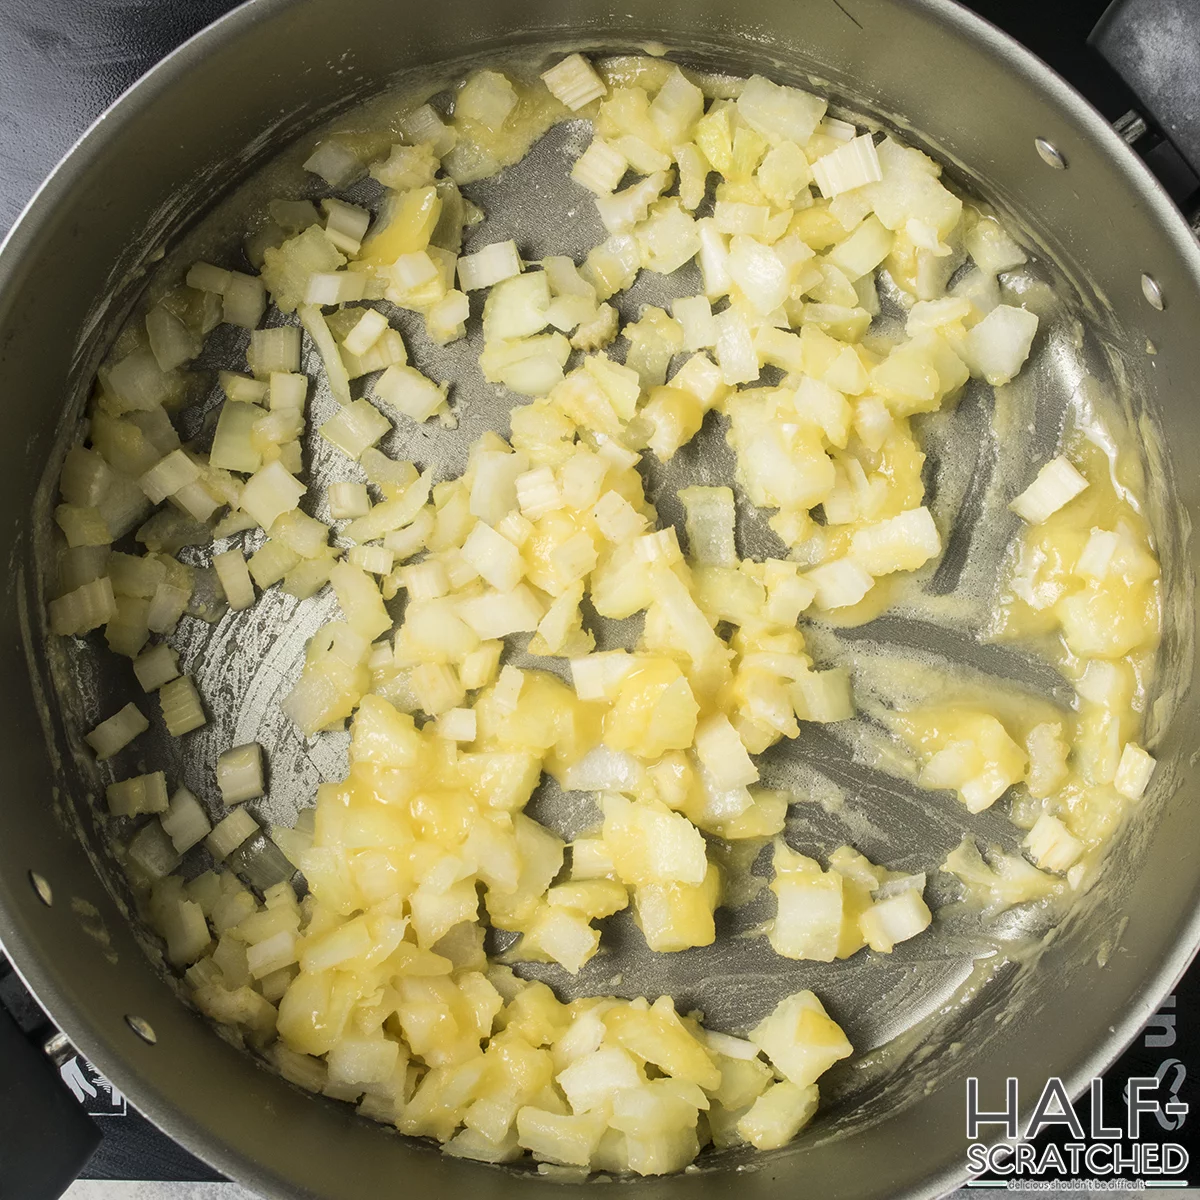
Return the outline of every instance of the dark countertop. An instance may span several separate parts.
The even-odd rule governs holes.
[[[180,43],[236,5],[235,0],[5,0],[0,6],[0,229],[7,230],[45,176],[91,122],[131,84]]]

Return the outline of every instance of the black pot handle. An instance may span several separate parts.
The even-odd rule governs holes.
[[[100,1128],[82,1109],[58,1073],[55,1048],[66,1041],[50,1027],[41,1026],[29,1033],[23,1032],[14,1016],[0,1002],[0,1197],[24,1200],[56,1200],[72,1184],[100,1142]],[[0,976],[7,966],[0,955]]]
[[[1200,2],[1196,0],[1113,0],[1089,36],[1089,42],[1123,79],[1182,160],[1179,166],[1189,168],[1193,184],[1200,175]],[[1182,188],[1166,178],[1162,180],[1177,198]]]

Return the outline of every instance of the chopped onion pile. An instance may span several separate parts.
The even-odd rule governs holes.
[[[200,696],[166,639],[183,619],[221,620],[275,586],[302,601],[331,586],[342,614],[313,636],[283,709],[305,738],[352,723],[348,769],[291,828],[262,829],[251,808],[266,788],[258,744],[227,749],[214,766],[222,813],[153,772],[108,785],[113,815],[152,814],[127,844],[130,867],[149,888],[148,913],[205,1014],[241,1029],[287,1078],[466,1158],[655,1174],[683,1169],[705,1145],[784,1146],[817,1110],[817,1078],[852,1047],[810,991],[788,997],[743,1041],[679,1016],[669,998],[559,1000],[483,954],[486,926],[518,936],[506,960],[551,962],[576,975],[600,948],[598,921],[628,908],[652,952],[711,945],[726,883],[705,837],[773,846],[777,914],[764,933],[777,955],[824,962],[892,949],[930,926],[924,875],[891,872],[844,845],[821,862],[792,851],[782,837],[789,796],[761,786],[756,756],[803,727],[856,715],[850,671],[818,666],[797,623],[804,614],[870,615],[886,577],[933,568],[943,536],[924,501],[923,456],[911,419],[953,403],[972,377],[1003,386],[1019,373],[1038,331],[1036,314],[1001,302],[997,277],[1025,259],[1003,227],[942,184],[938,163],[896,140],[828,116],[824,99],[753,76],[732,99],[711,99],[677,67],[655,89],[613,85],[576,53],[528,84],[482,69],[461,84],[450,121],[426,104],[399,118],[404,141],[368,164],[349,139],[326,138],[303,166],[338,191],[369,171],[388,197],[376,213],[337,197],[271,203],[269,227],[247,245],[258,276],[199,261],[101,371],[86,442],[66,455],[55,517],[64,539],[50,629],[71,636],[102,627],[177,737],[206,723]],[[1022,782],[1041,804],[1020,857],[986,863],[968,839],[945,865],[993,904],[1049,893],[1100,844],[1057,798],[1078,769],[1117,804],[1143,795],[1155,761],[1137,745],[1121,668],[1100,679],[1102,619],[1130,586],[1152,587],[1158,571],[1142,525],[1087,529],[1070,562],[1080,581],[1055,612],[1078,658],[1081,734],[1051,722],[1019,734],[988,711],[900,713],[898,731],[922,755],[921,785],[952,790],[976,813]],[[570,172],[606,232],[580,265],[562,255],[526,263],[516,242],[463,237],[483,216],[456,186],[509,163],[523,123],[538,131],[574,112],[592,119],[593,138]],[[468,335],[471,293],[482,293],[482,377],[519,395],[508,439],[485,432],[456,479],[380,451],[398,423],[456,422],[448,384],[418,371],[381,301],[418,314],[440,346]],[[698,434],[713,410],[724,423],[741,495],[769,515],[787,558],[741,558],[736,492],[727,485],[684,487],[685,530],[662,527],[637,470],[642,452],[666,462]],[[245,373],[226,372],[211,441],[180,442],[170,415],[188,396],[188,366],[221,322],[250,330]],[[303,451],[309,379],[301,370],[306,335],[340,409],[316,432],[363,474],[309,495]],[[1065,448],[1011,505],[1031,529],[1064,529],[1095,471]],[[544,776],[598,798],[603,823],[569,845],[522,811]],[[645,271],[667,275],[694,261],[704,287],[622,327],[612,299]],[[149,724],[133,703],[87,735],[99,759],[117,754]],[[598,652],[584,613],[644,621],[636,649]],[[878,330],[876,272],[885,272],[909,312],[904,329]],[[505,663],[506,639],[519,635],[531,654],[562,659],[572,681]],[[215,865],[185,883],[175,868],[200,843]],[[211,568],[183,565],[180,548],[211,544]],[[309,886],[301,900],[288,880],[297,867]],[[399,627],[387,604],[405,593]]]

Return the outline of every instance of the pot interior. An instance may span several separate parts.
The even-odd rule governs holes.
[[[1122,835],[1097,887],[1064,914],[1026,906],[989,918],[958,904],[949,878],[930,878],[939,927],[895,951],[827,965],[779,960],[761,938],[739,937],[771,916],[762,876],[742,863],[746,905],[718,911],[718,943],[674,955],[652,955],[623,914],[604,923],[604,952],[573,978],[557,967],[521,966],[563,995],[669,995],[716,1027],[742,1032],[788,993],[812,986],[860,1052],[822,1082],[828,1109],[794,1146],[765,1158],[726,1151],[708,1166],[751,1165],[763,1185],[795,1169],[814,1182],[838,1177],[853,1144],[875,1168],[842,1195],[899,1195],[957,1171],[956,1140],[962,1077],[1002,1061],[1005,1075],[1079,1074],[1118,1013],[1150,1005],[1185,961],[1191,938],[1176,918],[1196,891],[1195,872],[1176,867],[1156,894],[1146,876],[1175,862],[1168,838],[1192,827],[1180,730],[1191,720],[1191,566],[1186,538],[1196,485],[1175,479],[1171,465],[1197,437],[1180,383],[1195,351],[1175,326],[1200,306],[1194,281],[1154,210],[1139,212],[1136,172],[1044,83],[1013,105],[1028,80],[967,22],[936,24],[942,5],[855,4],[851,24],[813,4],[775,25],[765,39],[751,13],[721,13],[711,29],[682,11],[644,13],[636,30],[594,9],[569,24],[547,11],[523,26],[506,9],[475,15],[469,55],[443,31],[427,31],[391,57],[362,43],[387,6],[354,4],[345,36],[355,42],[353,68],[298,98],[294,82],[258,81],[237,137],[174,179],[151,179],[136,239],[102,242],[87,254],[92,294],[70,314],[75,353],[52,394],[74,398],[50,443],[44,419],[27,473],[40,473],[31,529],[20,548],[28,625],[27,651],[53,766],[56,821],[77,833],[104,886],[83,877],[77,848],[43,838],[52,856],[26,862],[77,901],[75,925],[102,929],[113,964],[86,963],[107,980],[85,1017],[83,976],[63,960],[68,927],[30,936],[14,920],[16,958],[68,1029],[125,1090],[201,1153],[266,1189],[303,1167],[315,1195],[351,1194],[300,1137],[350,1140],[382,1175],[401,1163],[434,1186],[505,1186],[506,1174],[444,1162],[254,1069],[174,1000],[153,938],[137,931],[145,962],[129,941],[134,906],[112,848],[113,821],[100,815],[103,782],[80,739],[100,719],[133,697],[128,667],[94,644],[51,641],[43,626],[41,593],[59,462],[76,435],[87,381],[121,324],[198,257],[235,266],[247,212],[267,198],[321,194],[298,170],[323,120],[336,130],[359,100],[385,115],[402,95],[436,95],[480,60],[544,68],[559,48],[638,53],[652,34],[681,65],[738,76],[757,72],[830,95],[840,113],[892,128],[942,161],[963,191],[994,205],[1033,253],[1011,286],[1043,319],[1032,360],[1002,397],[973,382],[954,410],[924,419],[928,501],[949,537],[944,562],[923,592],[903,595],[897,611],[855,630],[812,629],[813,653],[850,659],[883,700],[896,695],[897,663],[919,662],[903,694],[935,694],[948,670],[999,678],[1008,686],[1063,703],[1064,682],[1037,657],[985,641],[1002,554],[1017,522],[1004,508],[1031,466],[1048,458],[1079,390],[1142,447],[1150,482],[1147,497],[1167,581],[1164,649],[1148,736],[1164,764],[1152,793]],[[267,750],[271,783],[259,820],[288,824],[322,781],[342,776],[347,737],[327,734],[306,742],[278,709],[302,664],[305,641],[337,608],[331,595],[298,602],[275,591],[214,626],[188,620],[172,640],[205,699],[210,723],[183,741],[145,737],[115,760],[116,777],[159,768],[209,802],[218,799],[211,765],[224,748],[258,740]],[[980,842],[1016,849],[1021,835],[1000,806],[972,818],[954,802],[870,765],[881,734],[868,711],[846,727],[810,727],[764,756],[763,782],[795,792],[787,839],[806,853],[848,842],[890,868],[932,872],[968,828]],[[584,122],[557,125],[517,167],[462,189],[488,213],[478,244],[515,237],[526,260],[561,252],[579,259],[604,236],[588,198],[565,175],[588,138]],[[420,370],[456,382],[458,429],[399,426],[381,448],[454,477],[485,428],[505,432],[513,397],[498,395],[477,370],[481,331],[439,350],[402,313],[396,321]],[[315,4],[258,5],[213,37],[217,52],[161,85],[176,104],[268,34],[330,70],[335,55],[315,42],[325,20]],[[646,480],[664,521],[683,517],[671,496],[685,483],[733,475],[722,427],[711,417],[696,443]],[[1071,169],[1109,182],[1114,203],[1102,218],[1056,173],[1036,158],[1028,131],[1059,119]],[[234,1078],[269,1107],[304,1117],[290,1129],[239,1131],[211,1110]],[[245,334],[224,326],[196,366],[214,373],[214,386],[178,422],[184,437],[197,433],[218,400],[216,369],[244,369]],[[139,1012],[175,1036],[149,1051],[97,1027],[136,974]],[[338,462],[315,432],[336,407],[322,378],[311,399],[304,458],[310,486],[337,476]],[[620,299],[621,317],[699,289],[691,266],[668,278],[646,275]],[[1136,270],[1167,254],[1178,272],[1167,314],[1147,313],[1131,293]],[[596,813],[544,784],[529,812],[567,837],[595,822]],[[886,1149],[902,1116],[939,1136],[883,1175]],[[1118,978],[1103,973],[1122,920],[1155,934]],[[942,65],[936,88],[919,87],[893,58],[909,44]],[[129,131],[91,155],[95,179],[112,178],[144,112],[134,112]],[[176,1055],[206,1074],[198,1099],[180,1099],[162,1060]],[[760,513],[740,505],[743,555],[770,553],[770,534]],[[598,626],[598,649],[632,644],[639,630],[619,621]],[[29,253],[46,255],[65,206],[43,217]],[[145,271],[146,249],[160,244],[166,257]],[[10,339],[4,354],[10,366],[28,362]],[[369,180],[346,198],[371,205]],[[41,761],[27,767],[31,782],[50,774]],[[394,76],[404,54],[424,64]],[[903,318],[885,294],[883,320]],[[305,369],[316,375],[318,360],[306,345]],[[670,1191],[683,1180],[640,1185]],[[1088,999],[1064,1008],[1065,992]]]

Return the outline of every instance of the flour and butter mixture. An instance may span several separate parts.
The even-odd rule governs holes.
[[[560,1000],[546,983],[522,978],[522,963],[552,964],[564,979],[604,951],[603,920],[628,908],[650,952],[665,956],[715,942],[715,911],[746,899],[732,864],[757,862],[773,895],[770,920],[750,932],[784,959],[831,963],[938,936],[927,876],[948,872],[968,902],[992,909],[1078,894],[1155,768],[1139,738],[1160,635],[1160,572],[1143,506],[1140,456],[1081,388],[1051,456],[1028,464],[1005,498],[1019,527],[988,596],[990,639],[1041,657],[1068,701],[862,649],[852,631],[923,594],[943,560],[957,517],[932,504],[922,429],[976,381],[995,390],[996,419],[1039,334],[1039,316],[1005,280],[1028,256],[993,214],[943,183],[939,164],[894,136],[828,115],[825,99],[760,77],[712,82],[653,58],[593,64],[573,54],[543,71],[476,69],[438,102],[399,105],[384,126],[328,133],[254,221],[241,256],[191,263],[122,334],[97,381],[81,440],[66,454],[55,518],[63,536],[48,613],[54,634],[97,639],[130,660],[142,694],[88,733],[148,916],[202,1012],[234,1028],[289,1079],[463,1157],[501,1164],[532,1155],[545,1171],[664,1173],[683,1169],[706,1146],[782,1147],[817,1111],[819,1075],[855,1051],[813,990],[788,995],[754,1027],[720,1032],[664,995]],[[185,740],[206,722],[206,698],[172,643],[187,622],[235,622],[271,588],[309,604],[332,592],[339,608],[292,670],[283,712],[313,745],[349,724],[348,760],[322,783],[293,827],[259,825],[272,745],[229,745],[211,765],[222,803],[206,802],[159,770],[117,771],[153,720]],[[834,843],[810,858],[783,837],[794,794],[763,785],[762,755],[861,713],[869,714],[877,755],[962,821],[962,845],[912,871]],[[471,187],[521,162],[533,143],[562,121],[591,122],[590,141],[562,167],[605,231],[587,255],[523,260],[521,244],[495,237]],[[483,433],[461,472],[447,469],[436,438],[464,418],[453,377],[432,378],[409,361],[417,342],[446,347],[482,333],[477,370],[510,415],[506,435]],[[525,811],[547,779],[593,821],[568,841]],[[1019,854],[978,845],[969,821],[1000,802],[1023,832]],[[699,283],[622,321],[620,297],[646,273]],[[245,358],[219,375],[220,402],[197,420],[206,350],[216,338]],[[427,428],[427,458],[404,462],[379,448],[399,426]],[[728,471],[715,472],[694,455],[701,438],[723,440]],[[333,397],[332,415],[310,426],[315,388]],[[323,199],[294,199],[302,178],[323,180]],[[368,175],[377,201],[356,204]]]

